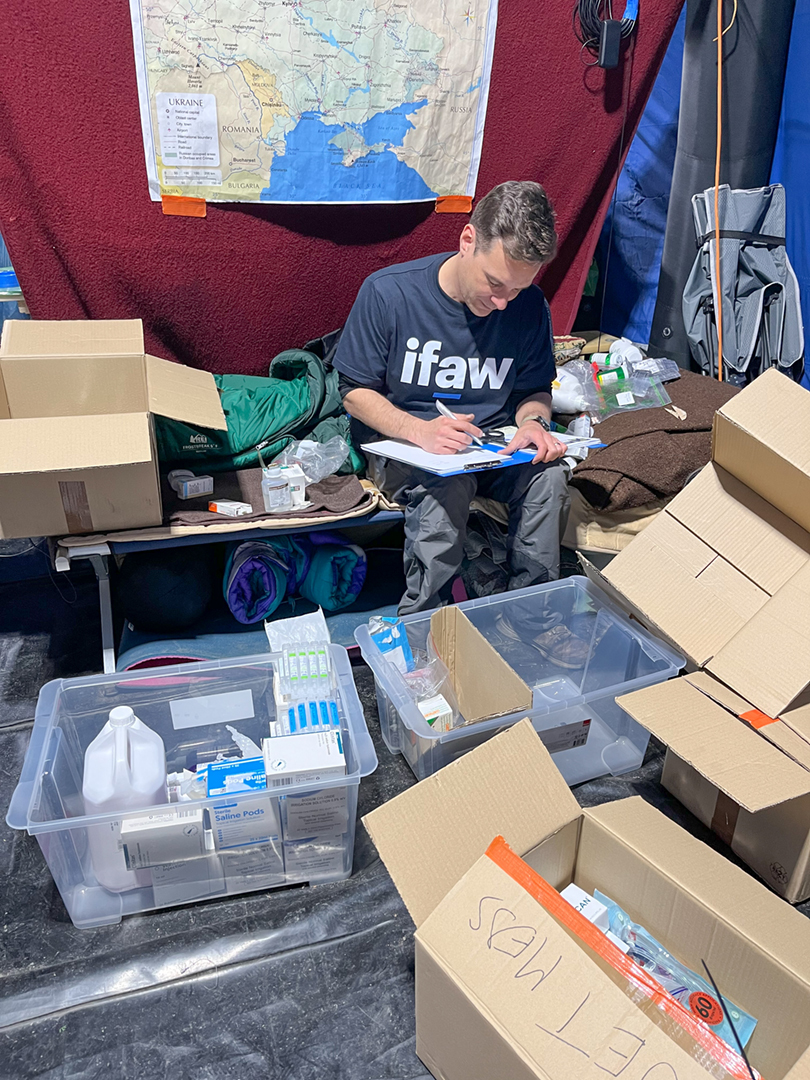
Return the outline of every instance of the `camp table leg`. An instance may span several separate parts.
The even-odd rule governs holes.
[[[54,563],[56,571],[69,571],[72,559],[88,559],[93,567],[98,584],[103,658],[103,670],[104,674],[115,672],[116,664],[111,596],[109,573],[109,560],[111,552],[107,544],[100,544],[95,546],[68,548],[57,545],[55,550]]]

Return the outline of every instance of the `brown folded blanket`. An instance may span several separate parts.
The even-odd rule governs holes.
[[[181,500],[163,477],[162,483],[164,514],[164,524],[177,525],[203,525],[231,521],[248,522],[276,517],[311,519],[348,512],[360,506],[363,501],[371,502],[372,498],[355,475],[331,476],[306,488],[306,495],[313,505],[302,510],[286,511],[278,516],[265,513],[261,490],[262,470],[254,468],[214,474],[214,494],[196,499]],[[254,510],[252,514],[233,519],[209,511],[206,506],[211,499],[224,499],[249,503]]]
[[[702,375],[684,371],[681,378],[665,384],[673,403],[687,413],[686,419],[679,420],[661,408],[639,410],[613,416],[597,426],[595,432],[607,446],[603,449],[591,452],[586,460],[576,467],[570,483],[579,490],[590,505],[598,509],[611,512],[643,506],[655,500],[674,496],[683,488],[690,475],[708,463],[711,456],[711,433],[714,413],[739,390]]]

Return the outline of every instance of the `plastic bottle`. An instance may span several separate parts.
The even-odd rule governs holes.
[[[628,361],[632,364],[642,360],[642,352],[629,339],[622,337],[611,343],[609,347],[609,352],[615,363],[615,358]]]
[[[599,370],[597,373],[597,378],[600,384],[604,386],[618,382],[626,381],[630,374],[629,365],[621,364],[617,366]]]
[[[111,709],[108,721],[86,749],[82,790],[86,815],[143,809],[168,802],[167,774],[165,749],[161,737],[145,725],[127,705]],[[127,869],[124,853],[119,847],[121,821],[103,822],[88,829],[89,848],[94,873],[98,882],[110,891],[119,892],[151,885],[151,874],[149,870],[131,871]]]
[[[554,412],[565,413],[578,413],[588,410],[588,402],[583,392],[582,386],[572,372],[557,368],[556,378],[552,384],[552,404]]]
[[[280,466],[271,465],[263,468],[262,493],[265,511],[269,513],[274,513],[289,510],[292,505],[290,485]]]
[[[174,470],[168,473],[167,479],[169,484],[177,494],[179,498],[184,500],[202,497],[212,494],[214,490],[213,476],[207,475],[196,475],[189,470]]]
[[[280,466],[281,474],[289,483],[290,491],[291,505],[293,509],[301,508],[307,505],[306,494],[306,477],[304,472],[300,465],[296,464]]]

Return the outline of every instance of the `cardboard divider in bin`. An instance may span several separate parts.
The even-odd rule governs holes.
[[[527,719],[365,816],[364,823],[416,925],[416,1046],[418,1055],[435,1076],[490,1080],[494,1077],[595,1080],[608,1074],[651,1080],[749,1076],[744,1061],[718,1041],[695,1007],[689,1015],[620,955],[612,955],[591,924],[583,929],[573,908],[568,917],[555,891],[574,883],[587,892],[603,891],[693,971],[705,961],[726,997],[759,1020],[746,1050],[752,1067],[769,1080],[804,1080],[810,1073],[810,924],[763,886],[637,797],[581,810]]]
[[[464,611],[456,606],[449,606],[435,610],[430,621],[430,629],[435,649],[448,669],[450,681],[463,718],[470,723],[532,709],[533,691],[500,655],[472,623]]]
[[[382,736],[391,753],[402,753],[420,781],[493,735],[528,715],[569,785],[611,773],[618,775],[641,765],[650,735],[615,704],[617,694],[668,679],[682,668],[683,656],[634,623],[599,589],[582,577],[570,578],[464,602],[453,607],[404,616],[401,623],[413,650],[438,653],[453,674],[446,689],[459,703],[460,724],[447,730],[436,730],[427,723],[407,678],[381,653],[365,625],[355,629],[355,639],[374,674]],[[554,648],[560,642],[577,650],[573,658],[555,655]]]
[[[810,489],[810,396],[781,373],[771,369],[724,405],[714,416],[712,461],[602,573],[582,559],[586,574],[643,624],[686,653],[695,672],[676,681],[616,697],[620,707],[669,746],[663,784],[719,835],[771,886],[792,903],[810,897]],[[791,416],[789,426],[775,417]]]

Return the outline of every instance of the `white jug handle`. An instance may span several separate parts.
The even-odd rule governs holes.
[[[130,786],[131,776],[131,746],[129,736],[130,727],[113,727],[115,756],[114,771],[114,784],[116,788],[123,778],[122,772],[126,778],[127,786]]]

